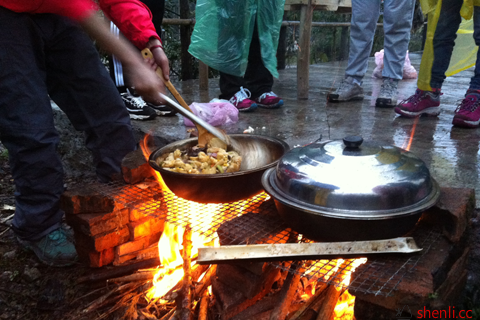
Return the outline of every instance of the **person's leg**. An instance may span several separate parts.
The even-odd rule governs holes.
[[[368,67],[368,60],[373,44],[373,38],[375,33],[376,27],[380,13],[380,0],[352,0],[352,11],[350,37],[350,44],[348,64],[345,73],[346,77],[351,77],[360,82],[363,78]]]
[[[52,109],[46,88],[45,55],[44,47],[47,45],[42,35],[41,29],[30,15],[16,13],[0,7],[0,50],[0,139],[8,151],[11,169],[14,180],[16,205],[12,228],[23,245],[33,250],[42,262],[56,266],[65,266],[74,263],[77,258],[75,247],[61,227],[63,213],[60,209],[59,203],[60,197],[64,190],[63,183],[63,170],[61,161],[56,151],[59,140],[57,132],[54,126]]]
[[[415,117],[423,115],[437,116],[440,112],[440,92],[444,79],[446,78],[445,73],[448,68],[455,43],[456,33],[461,20],[460,11],[463,1],[459,0],[439,0],[436,10],[428,15],[427,37],[421,62],[417,84],[418,88],[414,95],[399,103],[395,110],[396,113],[406,117]]]
[[[328,101],[337,102],[363,99],[364,95],[363,89],[360,85],[368,67],[368,60],[373,44],[373,38],[375,33],[376,27],[380,13],[380,0],[352,0],[352,12],[350,34],[350,44],[348,64],[345,73],[345,79],[342,80],[335,91],[328,94]]]
[[[248,62],[244,78],[246,82],[246,86],[251,92],[251,96],[258,106],[272,109],[277,108],[283,105],[283,101],[277,95],[272,92],[272,88],[274,81],[273,77],[269,70],[265,66],[261,54],[261,46],[259,37],[257,24],[255,23],[251,42],[249,50]]]
[[[477,52],[477,56],[474,75],[471,79],[469,88],[466,93],[465,97],[456,110],[452,123],[452,125],[469,128],[476,128],[480,126],[480,64],[479,66],[480,58],[480,52]],[[480,7],[476,6],[474,8],[474,32],[473,36],[475,40],[476,46],[480,45]]]
[[[57,21],[57,25],[52,26],[52,30],[45,30],[45,37],[50,37],[46,63],[48,91],[51,97],[66,114],[76,129],[85,132],[86,138],[86,146],[92,153],[97,175],[101,181],[107,182],[111,180],[112,176],[117,175],[121,172],[121,161],[125,155],[135,149],[136,143],[132,131],[129,115],[113,83],[101,62],[97,51],[88,37],[76,24],[67,19]],[[54,32],[61,28],[65,29],[60,35]]]
[[[415,0],[410,0],[398,1],[388,0],[384,2],[384,17],[383,21],[384,37],[384,67],[382,73],[384,81],[376,101],[376,107],[394,107],[397,103],[397,82],[403,78],[403,68],[410,38],[410,34],[411,30],[415,5]]]

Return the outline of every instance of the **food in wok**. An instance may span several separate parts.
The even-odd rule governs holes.
[[[226,151],[225,149],[218,147],[199,148],[198,145],[183,151],[177,148],[174,152],[169,153],[166,158],[162,157],[157,160],[163,169],[175,172],[191,174],[212,174],[236,172],[240,170],[242,158],[236,151]]]

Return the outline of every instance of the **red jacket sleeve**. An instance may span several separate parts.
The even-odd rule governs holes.
[[[135,46],[141,50],[145,48],[148,41],[152,37],[160,39],[152,22],[152,15],[148,7],[138,0],[99,0],[99,5],[105,14]]]
[[[52,13],[68,17],[77,20],[81,20],[98,10],[98,8],[92,0],[72,0],[68,1],[64,0],[38,0],[34,1],[16,0],[0,0],[0,6],[4,7],[13,11],[23,13]]]

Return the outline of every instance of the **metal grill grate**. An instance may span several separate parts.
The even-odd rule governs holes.
[[[267,194],[261,193],[253,198],[232,203],[218,204],[202,204],[189,201],[179,198],[169,191],[163,191],[156,181],[134,185],[112,184],[102,184],[94,183],[89,185],[94,191],[111,198],[118,203],[121,203],[132,210],[138,210],[145,214],[160,218],[175,225],[184,227],[189,224],[193,231],[201,235],[207,239],[212,240],[218,236],[221,245],[236,245],[258,243],[286,243],[292,235],[291,230],[280,219],[273,202]],[[413,234],[415,241],[423,250],[418,254],[371,258],[364,264],[357,266],[358,262],[354,259],[344,260],[320,260],[306,261],[302,270],[297,272],[302,272],[302,276],[312,281],[320,281],[337,286],[348,287],[348,291],[385,296],[392,295],[402,280],[411,275],[417,265],[441,237],[441,230],[423,230]],[[350,284],[346,285],[342,283],[343,278],[354,269]],[[297,237],[303,242],[310,242],[307,238]],[[277,267],[284,268],[281,264],[276,263]]]

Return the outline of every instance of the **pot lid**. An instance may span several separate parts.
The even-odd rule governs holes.
[[[376,219],[419,212],[435,204],[439,196],[439,187],[432,177],[424,162],[411,153],[403,149],[371,141],[365,141],[359,136],[349,136],[341,140],[317,141],[303,147],[294,148],[281,158],[275,169],[265,172],[262,182],[266,190],[277,200],[282,200],[292,205],[328,215],[357,218],[361,217]]]

